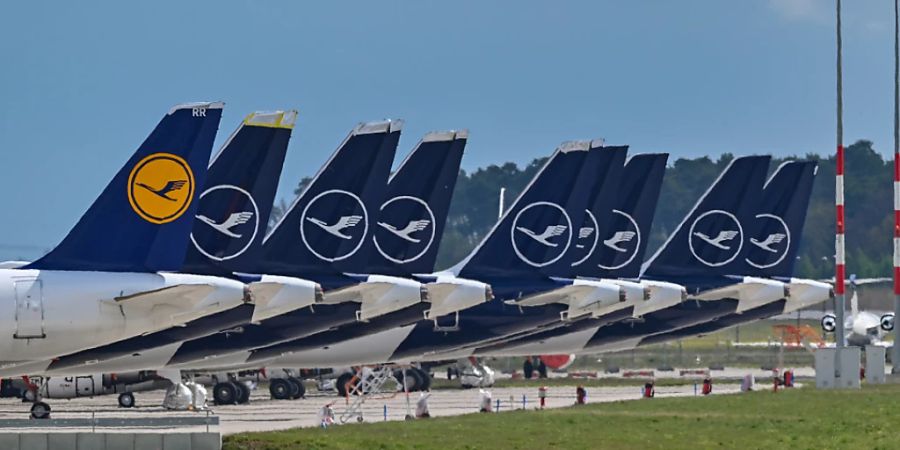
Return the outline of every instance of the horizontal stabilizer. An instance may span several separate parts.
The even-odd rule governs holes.
[[[438,317],[457,312],[488,301],[492,300],[493,295],[489,285],[477,281],[458,278],[450,278],[444,279],[440,278],[436,281],[427,284],[428,296],[431,305],[425,319],[432,320]]]
[[[514,303],[520,306],[538,306],[550,304],[568,304],[572,298],[582,297],[590,295],[594,290],[594,286],[582,285],[570,285],[567,286],[526,297]]]
[[[191,309],[197,305],[209,295],[216,290],[215,286],[208,284],[186,284],[180,285],[168,286],[164,288],[117,297],[114,299],[116,303],[129,307],[133,307],[149,309],[159,306],[166,306],[173,307],[185,310]]]
[[[384,295],[394,286],[390,283],[384,282],[369,282],[359,284],[351,285],[345,288],[338,289],[329,291],[324,294],[324,304],[337,304],[349,302],[362,302],[364,296],[371,297],[378,297]]]
[[[737,298],[739,302],[736,312],[739,313],[788,297],[789,292],[787,286],[783,283],[775,280],[752,277],[744,277],[740,283],[726,286],[722,288],[714,289],[707,291],[695,296],[696,299],[713,301],[727,298]]]
[[[320,286],[313,282],[296,278],[271,276],[265,275],[261,281],[248,284],[248,288],[254,303],[254,310],[252,322],[256,323],[269,318],[312,305],[323,300],[323,295]]]

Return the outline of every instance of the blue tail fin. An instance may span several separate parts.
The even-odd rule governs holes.
[[[402,121],[360,124],[355,128],[264,240],[261,257],[255,269],[257,273],[304,276],[356,271],[366,265],[373,245],[364,245],[375,224],[371,217],[382,203],[386,189],[388,176],[398,142]]]
[[[733,160],[671,235],[667,241],[643,267],[643,273],[651,277],[671,277],[740,274],[744,264],[743,260],[748,250],[744,242],[749,231],[745,228],[750,225],[758,207],[770,158],[766,156],[748,156]]]
[[[170,110],[64,239],[54,250],[26,267],[36,269],[134,272],[178,271],[182,266],[197,205],[197,197],[205,181],[211,150],[221,117],[223,103],[198,103],[177,106]]]
[[[542,269],[563,259],[572,242],[573,227],[582,222],[591,186],[579,177],[592,145],[587,141],[566,143],[557,149],[540,171],[475,250],[462,262],[452,269],[461,276],[480,279],[498,277],[544,276]]]
[[[618,193],[615,208],[612,212],[612,225],[603,237],[595,266],[592,270],[599,270],[595,276],[607,277],[634,278],[639,276],[640,268],[647,245],[647,240],[658,200],[667,162],[668,154],[639,154],[629,159],[625,166],[625,172]]]
[[[611,208],[605,215],[609,224],[604,233],[597,237],[597,249],[591,259],[584,265],[578,275],[611,278],[635,278],[639,276],[647,241],[660,192],[668,155],[664,154],[639,154],[628,159],[616,191],[611,197],[615,199]]]
[[[371,258],[366,273],[372,273],[402,276],[417,273],[429,273],[433,271],[451,200],[468,135],[467,131],[431,133],[426,135],[401,165],[389,181],[386,195],[372,233],[376,251],[371,253]]]
[[[810,199],[817,166],[814,161],[792,161],[781,164],[765,185],[761,206],[755,217],[756,229],[747,241],[749,251],[745,259],[746,267],[744,274],[765,277],[788,277],[792,276],[797,253]]]
[[[297,115],[296,111],[255,112],[246,117],[238,128],[225,143],[210,165],[205,187],[199,198],[199,204],[191,235],[192,244],[188,249],[183,272],[205,274],[226,275],[236,271],[242,271],[255,265],[252,254],[259,255],[254,250],[262,241],[272,208],[289,141]]]
[[[600,159],[599,166],[591,167],[587,164],[582,172],[585,182],[592,186],[589,195],[589,200],[582,223],[577,227],[573,245],[570,248],[562,269],[558,267],[555,276],[572,277],[578,276],[593,277],[598,274],[592,268],[602,243],[599,237],[606,235],[612,221],[612,213],[623,174],[628,146],[608,146],[592,150]]]

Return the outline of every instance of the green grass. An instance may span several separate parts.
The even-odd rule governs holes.
[[[600,448],[631,449],[787,448],[802,449],[900,448],[900,409],[896,406],[900,395],[900,385],[888,385],[853,391],[821,391],[810,388],[788,390],[774,394],[767,390],[748,394],[689,398],[658,399],[601,404],[542,411],[520,411],[495,414],[477,414],[417,421],[343,425],[324,430],[315,428],[263,433],[249,433],[225,437],[225,449],[278,449],[293,448],[316,449],[539,449],[543,448],[586,449]]]

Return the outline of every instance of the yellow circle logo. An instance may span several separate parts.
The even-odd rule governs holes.
[[[131,172],[128,182],[128,196],[130,204],[135,212],[144,219],[154,224],[163,224],[176,220],[186,211],[192,200],[195,188],[193,173],[190,167],[183,158],[169,153],[155,153],[144,158],[138,162]]]

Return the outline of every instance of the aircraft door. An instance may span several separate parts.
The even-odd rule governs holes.
[[[89,396],[93,396],[95,387],[94,384],[94,376],[77,376],[75,380],[76,390],[76,397]]]
[[[21,339],[44,338],[44,316],[42,288],[42,281],[35,278],[30,279],[21,279],[14,281],[14,286],[16,302],[16,329],[14,334],[14,338]]]

